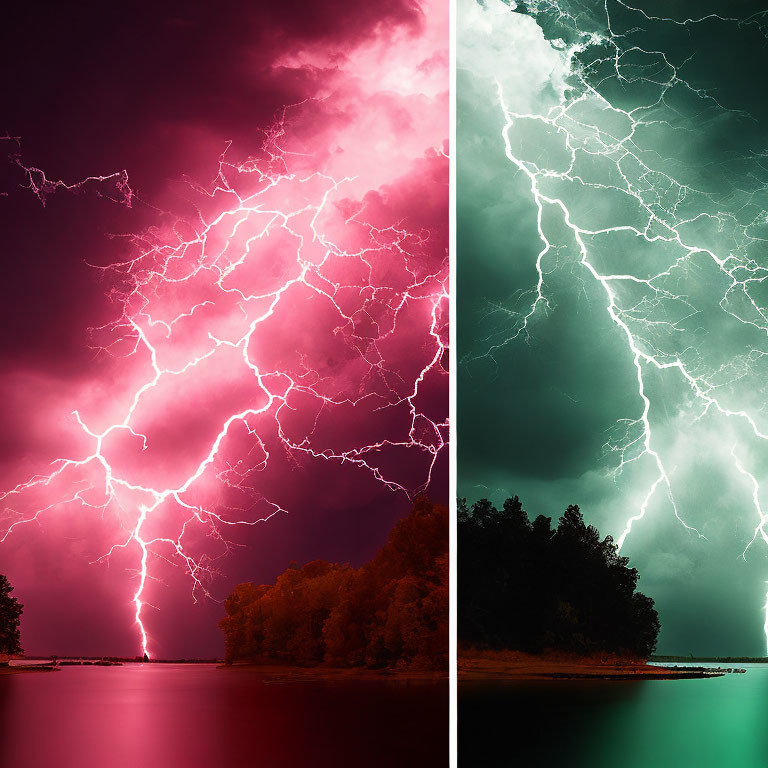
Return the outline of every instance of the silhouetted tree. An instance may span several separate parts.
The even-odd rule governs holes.
[[[638,574],[620,554],[611,537],[602,538],[595,527],[586,525],[578,505],[569,505],[553,531],[550,518],[540,515],[531,523],[517,496],[506,500],[501,511],[484,498],[469,507],[464,498],[458,501],[458,631],[460,644],[491,648],[505,648],[536,652],[551,649],[584,654],[606,652],[645,657],[653,652],[660,627],[652,599],[636,592]]]
[[[371,561],[358,569],[318,560],[301,567],[294,563],[271,585],[240,584],[226,602],[227,616],[219,623],[225,634],[227,660],[280,661],[306,665],[327,664],[342,666],[446,668],[448,648],[448,510],[421,497],[416,500],[413,511],[392,529],[387,543]]]
[[[20,618],[23,608],[16,598],[9,596],[13,589],[5,576],[0,573],[0,656],[18,654],[22,652],[22,647],[20,641]]]

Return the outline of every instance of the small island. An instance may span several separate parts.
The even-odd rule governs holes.
[[[586,524],[578,505],[569,505],[553,529],[551,518],[540,515],[531,521],[517,496],[507,499],[500,510],[485,498],[469,506],[464,498],[458,500],[458,612],[459,680],[614,679],[684,679],[720,676],[732,669],[650,664],[661,624],[651,598],[637,591],[638,573],[620,553],[611,536],[602,539],[596,527]]]

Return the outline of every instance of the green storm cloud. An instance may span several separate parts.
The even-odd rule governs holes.
[[[656,600],[662,622],[660,653],[765,655],[768,558],[768,108],[763,80],[768,69],[768,13],[752,2],[714,3],[541,0],[529,3],[459,0],[457,100],[458,455],[459,493],[471,500],[518,494],[531,514],[559,515],[569,503],[580,503],[588,521],[615,537],[641,574],[640,588]]]

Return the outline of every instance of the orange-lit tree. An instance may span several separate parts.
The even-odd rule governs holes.
[[[317,560],[300,567],[290,567],[271,585],[240,584],[226,602],[227,616],[219,623],[225,634],[227,661],[273,661],[303,665],[364,666],[373,668],[400,667],[433,669],[447,667],[448,639],[448,510],[420,496],[411,513],[393,528],[387,543],[371,561],[358,569]]]

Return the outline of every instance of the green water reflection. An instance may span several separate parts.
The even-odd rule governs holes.
[[[768,665],[739,665],[748,671],[744,674],[732,674],[718,679],[622,682],[600,681],[551,681],[532,683],[462,683],[459,692],[459,740],[460,764],[482,766],[518,766],[572,768],[743,768],[768,768]]]

